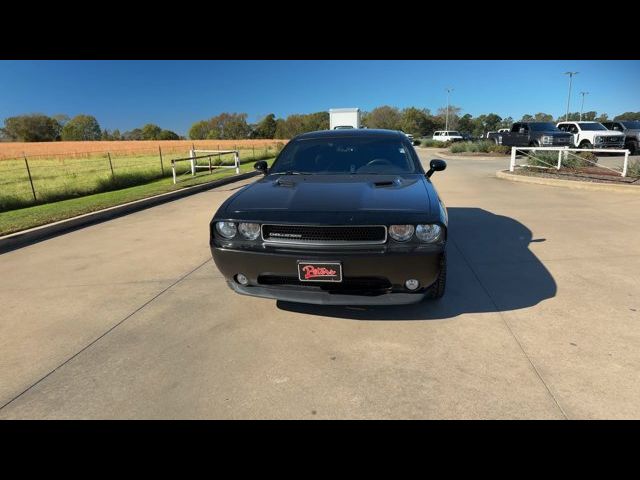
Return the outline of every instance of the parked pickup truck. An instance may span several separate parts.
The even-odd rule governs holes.
[[[529,146],[535,147],[554,146],[570,146],[572,138],[571,134],[561,131],[552,122],[518,122],[513,124],[510,130],[506,132],[492,132],[487,135],[488,140],[492,140],[497,144],[508,146],[524,147]]]
[[[623,148],[629,149],[631,154],[634,155],[639,153],[640,137],[640,121],[632,121],[625,120],[621,121],[600,122],[609,130],[616,131],[623,133],[625,136],[625,147]]]
[[[624,148],[625,136],[622,132],[610,131],[599,122],[591,121],[576,121],[574,122],[561,122],[557,124],[559,129],[572,134],[573,140],[573,145],[579,148],[590,149],[611,148],[616,149],[620,149]]]

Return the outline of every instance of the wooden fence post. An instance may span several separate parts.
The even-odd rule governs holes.
[[[115,178],[115,176],[112,163],[111,157],[109,152],[107,152],[108,156],[108,158],[112,175],[112,178]]]
[[[33,183],[32,177],[30,171],[29,165],[28,163],[26,154],[24,154],[24,158],[26,167],[28,174],[29,179],[31,187],[34,200],[35,201],[37,201],[35,189]]]
[[[159,153],[161,169],[161,175],[164,176],[163,159],[162,155],[161,146],[159,146]]]

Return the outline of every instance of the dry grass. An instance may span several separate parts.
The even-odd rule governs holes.
[[[4,159],[19,158],[26,154],[28,157],[35,156],[62,156],[66,158],[91,156],[91,154],[109,152],[113,155],[144,154],[157,154],[159,145],[164,153],[184,153],[186,157],[190,148],[195,145],[196,149],[232,149],[237,148],[241,149],[262,148],[280,143],[285,143],[289,140],[255,139],[257,140],[177,140],[155,141],[97,141],[35,142],[0,142],[0,160]]]

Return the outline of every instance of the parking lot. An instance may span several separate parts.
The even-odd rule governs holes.
[[[448,159],[448,169],[432,177],[450,215],[448,290],[443,300],[406,307],[344,308],[281,303],[232,294],[212,263],[208,243],[208,222],[219,204],[243,184],[232,184],[57,237],[0,255],[0,418],[639,418],[640,404],[640,195],[569,189],[497,180],[495,171],[506,168],[508,159]],[[424,150],[420,154],[427,163],[433,152]]]

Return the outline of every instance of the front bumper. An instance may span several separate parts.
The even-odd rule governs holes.
[[[624,141],[620,141],[616,143],[608,143],[610,142],[603,143],[599,143],[593,144],[593,148],[596,149],[624,149]]]
[[[369,252],[313,252],[279,253],[229,249],[211,246],[214,262],[232,290],[241,294],[301,303],[336,305],[381,305],[408,304],[420,302],[426,295],[430,286],[435,282],[440,272],[444,246],[434,247],[428,251],[398,252],[381,251]],[[343,283],[304,283],[297,280],[297,260],[324,262],[339,261],[342,265]],[[418,279],[420,287],[412,292],[405,288],[404,282],[409,279]],[[235,277],[240,272],[249,279],[249,285],[243,286],[236,282]],[[291,283],[273,284],[266,280],[273,279],[292,279]]]

